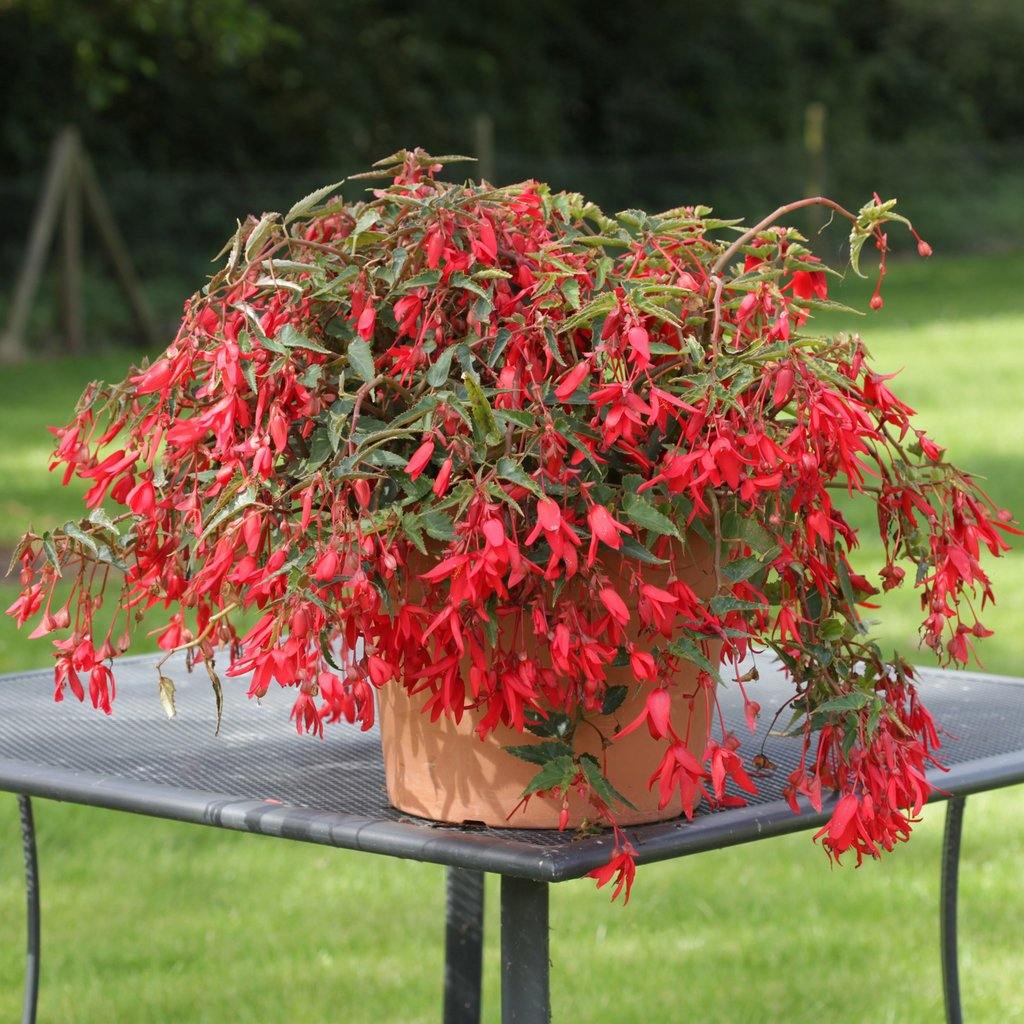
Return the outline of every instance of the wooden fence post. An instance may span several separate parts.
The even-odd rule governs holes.
[[[494,140],[494,125],[493,118],[488,114],[484,113],[476,116],[474,120],[474,147],[477,160],[477,175],[480,180],[485,180],[493,184],[496,176]]]
[[[806,161],[805,196],[810,197],[824,195],[826,183],[825,135],[826,131],[827,109],[823,102],[815,101],[808,104],[805,109],[804,130],[804,145]],[[820,230],[826,222],[826,212],[823,207],[815,206],[808,211],[814,230]]]

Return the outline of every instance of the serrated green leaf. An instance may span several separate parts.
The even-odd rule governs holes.
[[[480,434],[481,439],[490,444],[498,444],[501,439],[501,433],[499,429],[489,402],[475,375],[471,373],[464,373],[463,378],[472,411],[474,423]]]
[[[455,538],[454,524],[450,517],[439,511],[433,510],[418,515],[419,524],[427,534],[433,539],[446,542]]]
[[[871,695],[863,691],[858,690],[831,698],[814,708],[814,715],[828,715],[862,709],[873,699]]]
[[[375,209],[365,209],[359,216],[356,221],[352,231],[350,237],[354,239],[364,232],[368,230],[380,219],[380,212]]]
[[[251,261],[268,238],[279,215],[275,213],[264,213],[251,232],[246,241],[244,251],[246,260]]]
[[[616,789],[602,772],[599,763],[592,755],[585,754],[580,757],[580,765],[587,780],[593,790],[607,806],[622,804],[634,810],[636,809],[635,805]]]
[[[692,663],[710,674],[712,678],[719,679],[718,667],[714,666],[693,640],[687,637],[682,637],[668,645],[668,650],[676,656]]]
[[[373,355],[369,346],[362,338],[356,338],[349,342],[346,357],[349,364],[357,375],[366,383],[372,383],[376,378],[376,374]]]
[[[439,283],[441,275],[440,270],[435,269],[424,271],[418,274],[402,283],[402,290],[406,292],[421,287],[426,287],[431,288],[435,286]]]
[[[539,791],[544,791],[554,789],[563,789],[569,785],[577,773],[576,766],[571,756],[562,756],[549,761],[533,778],[523,791],[524,797]]]
[[[287,348],[299,348],[326,355],[334,355],[331,351],[302,334],[291,325],[287,324],[280,329],[274,339]]]
[[[605,692],[602,704],[602,714],[607,715],[613,714],[622,704],[628,693],[628,687],[624,685],[615,685],[607,688]]]
[[[496,467],[496,472],[499,477],[522,486],[538,497],[543,497],[543,492],[534,480],[525,472],[520,464],[508,457],[503,457],[498,460]]]
[[[98,555],[98,545],[94,538],[85,532],[74,521],[69,521],[61,528],[64,535],[71,539],[76,541],[88,550],[94,555]]]
[[[406,513],[401,516],[401,526],[404,533],[412,542],[417,549],[424,555],[428,554],[426,546],[417,516],[413,514]]]
[[[647,548],[633,537],[629,536],[622,536],[620,549],[623,555],[649,565],[661,565],[666,564],[667,560],[656,556]]]
[[[722,566],[722,574],[725,578],[734,583],[742,582],[751,578],[766,566],[758,556],[747,556],[728,563]]]
[[[247,487],[238,493],[229,501],[219,508],[211,518],[206,522],[200,539],[205,538],[222,523],[235,514],[255,502],[255,493],[251,487]]]
[[[712,613],[719,616],[728,614],[734,611],[742,611],[764,609],[764,603],[746,600],[729,595],[718,595],[711,600],[710,607]]]
[[[285,217],[285,221],[289,222],[313,210],[320,201],[326,198],[339,188],[346,179],[317,189],[302,198],[291,207]]]
[[[722,518],[721,527],[722,537],[726,540],[741,541],[763,555],[775,547],[774,539],[761,524],[751,517],[741,515],[734,510],[730,510]]]
[[[515,757],[530,763],[543,765],[559,757],[572,757],[573,752],[570,746],[561,740],[550,740],[533,744],[510,746],[504,746],[504,751]]]
[[[674,523],[640,495],[633,493],[627,493],[624,497],[622,509],[625,516],[642,528],[660,535],[671,536],[681,539],[678,529]]]
[[[432,387],[439,388],[448,381],[450,374],[452,361],[455,353],[455,346],[448,346],[439,356],[430,367],[426,375],[427,383]]]
[[[482,286],[462,272],[453,273],[450,279],[450,283],[454,286],[471,292],[484,299],[490,300],[490,295]]]

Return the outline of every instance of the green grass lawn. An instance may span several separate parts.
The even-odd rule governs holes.
[[[439,1019],[443,874],[437,867],[381,859],[38,801],[37,808],[43,891],[44,941],[41,1022],[425,1022]],[[554,1009],[557,1020],[583,1022],[933,1022],[942,1018],[936,912],[942,808],[929,810],[912,843],[879,864],[833,869],[805,834],[642,869],[629,908],[613,907],[585,881],[556,886],[551,894]],[[1024,303],[1021,298],[1024,258],[936,259],[893,268],[884,311],[859,324],[881,369],[903,371],[899,389],[955,460],[984,475],[996,500],[1024,513]],[[1024,947],[1020,922],[1024,904],[1018,869],[1024,850],[1024,791],[1014,790],[970,799],[962,880],[962,961],[966,1019],[976,1022],[1024,1021]],[[52,526],[75,514],[75,498],[46,473],[50,423],[63,422],[86,379],[119,373],[125,355],[4,366],[0,386],[4,444],[0,448],[0,546],[11,547],[23,525]],[[0,800],[0,873],[0,1019],[16,1019],[20,1002],[23,896],[14,799]],[[1024,675],[1017,634],[1024,619],[1024,555],[1016,553],[992,566],[999,602],[984,619],[998,633],[982,647],[986,669]],[[0,669],[13,670],[47,663],[46,642],[27,642],[6,619],[0,625]],[[886,602],[880,636],[914,651],[917,602],[911,593]],[[498,1020],[496,884],[488,887],[486,1020]],[[863,557],[870,566],[878,548],[865,541]],[[0,588],[5,607],[16,591],[6,584]],[[326,742],[345,742],[337,729]]]

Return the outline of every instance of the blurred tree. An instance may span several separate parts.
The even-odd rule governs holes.
[[[525,4],[501,0],[477,7],[432,0],[352,0],[0,0],[0,43],[5,54],[6,100],[0,128],[0,157],[8,168],[40,166],[47,142],[61,123],[76,121],[102,163],[217,170],[354,164],[410,141],[448,149],[468,146],[474,116],[483,109],[495,119],[499,149],[546,155],[623,156],[696,152],[797,140],[808,100],[826,102],[832,132],[847,140],[957,132],[982,139],[1019,135],[1024,111],[1024,5],[1012,0],[758,0],[732,6],[728,17],[711,4],[654,0],[639,11],[628,5],[595,5],[589,0]]]

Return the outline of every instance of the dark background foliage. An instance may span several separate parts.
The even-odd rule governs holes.
[[[421,145],[434,152],[479,152],[481,122],[494,139],[487,167],[498,182],[533,176],[586,193],[611,208],[707,202],[727,216],[755,217],[778,202],[820,187],[856,206],[874,191],[898,196],[928,238],[946,250],[1006,247],[1024,241],[1024,5],[1013,0],[757,0],[728,6],[684,0],[643,5],[563,2],[469,4],[388,0],[0,0],[4,108],[0,120],[0,199],[11,212],[0,248],[1,265],[10,273],[20,253],[49,145],[64,124],[78,125],[155,299],[193,289],[239,215],[283,207],[314,186],[341,177],[402,146]],[[805,110],[817,101],[827,112],[824,156],[813,163],[805,150]]]

